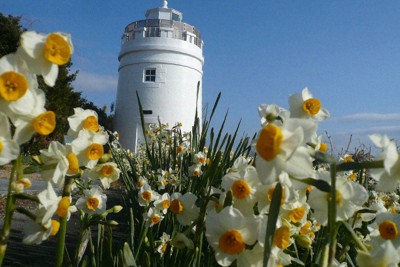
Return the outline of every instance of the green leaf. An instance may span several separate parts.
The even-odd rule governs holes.
[[[280,207],[281,203],[282,191],[282,187],[280,183],[278,182],[274,190],[269,211],[267,225],[265,240],[264,249],[264,255],[263,266],[266,267],[268,266],[268,263],[271,252],[273,240],[276,228],[276,224],[279,216]]]
[[[306,184],[311,185],[315,187],[321,191],[330,193],[329,192],[331,191],[331,187],[329,183],[323,180],[319,180],[311,178],[301,179],[291,177],[291,179],[302,182]]]
[[[123,248],[123,266],[132,267],[130,266],[137,267],[136,262],[131,249],[130,248],[127,242],[125,242]]]

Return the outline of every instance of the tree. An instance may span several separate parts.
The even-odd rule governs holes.
[[[72,83],[78,75],[78,71],[71,73],[72,61],[67,64],[59,67],[59,74],[54,87],[50,87],[45,84],[42,77],[38,77],[39,87],[46,93],[46,109],[56,112],[56,128],[49,136],[34,136],[28,143],[23,146],[23,151],[32,155],[38,154],[40,149],[47,148],[49,143],[54,140],[64,143],[64,136],[67,132],[69,127],[67,118],[74,113],[74,107],[80,107],[86,109],[93,109],[99,114],[99,123],[110,131],[112,126],[111,117],[106,114],[105,109],[99,109],[94,103],[83,98],[80,92],[75,92]],[[16,51],[21,33],[26,30],[21,25],[21,17],[15,17],[9,14],[7,17],[0,13],[0,57]]]

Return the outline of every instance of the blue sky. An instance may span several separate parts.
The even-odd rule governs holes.
[[[270,104],[274,103],[288,108],[288,96],[308,87],[315,97],[319,98],[331,114],[331,118],[320,125],[320,132],[326,131],[331,135],[335,150],[347,145],[351,133],[353,145],[367,142],[367,135],[373,133],[385,133],[396,139],[400,140],[400,110],[399,106],[400,92],[400,1],[339,0],[331,1],[296,1],[278,0],[274,1],[256,0],[251,1],[205,0],[170,0],[168,6],[183,12],[185,22],[195,26],[200,30],[205,43],[204,50],[205,61],[203,83],[203,104],[213,104],[218,92],[223,92],[216,119],[220,120],[229,108],[228,131],[233,131],[238,121],[242,118],[242,130],[250,135],[259,130],[258,105],[264,103]],[[131,22],[142,19],[147,9],[162,5],[162,0],[127,0],[109,1],[87,0],[43,0],[37,1],[14,0],[0,2],[1,13],[23,16],[23,25],[38,32],[64,31],[72,34],[75,50],[73,57],[73,68],[80,71],[74,86],[77,91],[82,91],[84,96],[98,105],[110,105],[115,99],[118,75],[118,62],[117,57],[120,47],[120,38],[125,26]]]

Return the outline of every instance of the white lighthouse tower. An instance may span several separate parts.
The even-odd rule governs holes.
[[[182,13],[172,8],[168,8],[167,1],[163,1],[163,6],[149,10],[145,13],[146,18],[127,25],[123,34],[121,50],[118,58],[120,62],[119,69],[119,76],[114,125],[120,136],[120,142],[124,147],[135,151],[138,143],[144,140],[136,94],[138,92],[143,109],[145,124],[158,123],[158,117],[162,123],[168,123],[171,128],[178,122],[182,122],[184,131],[190,131],[193,124],[197,105],[198,115],[201,120],[202,100],[202,79],[204,59],[202,51],[203,43],[198,30],[194,27],[182,21]],[[197,88],[199,88],[199,93],[197,101]]]

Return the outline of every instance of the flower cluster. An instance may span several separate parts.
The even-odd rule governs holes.
[[[24,235],[23,242],[27,244],[39,244],[51,236],[55,236],[62,224],[68,220],[73,212],[80,210],[87,225],[104,221],[107,214],[111,212],[118,212],[121,208],[106,210],[106,203],[107,197],[103,190],[110,188],[110,184],[118,180],[121,171],[104,150],[109,138],[107,133],[99,124],[96,111],[75,108],[72,116],[68,117],[69,129],[66,139],[71,141],[67,144],[63,144],[57,141],[52,141],[47,148],[40,151],[40,156],[35,158],[42,177],[47,183],[47,187],[36,196],[30,195],[23,191],[33,183],[25,177],[20,154],[20,146],[26,143],[35,135],[50,135],[56,127],[56,113],[45,109],[46,100],[45,94],[38,86],[37,75],[41,75],[48,86],[54,86],[58,75],[58,66],[68,63],[73,52],[73,47],[70,35],[58,32],[45,35],[27,31],[22,34],[17,52],[0,58],[0,165],[13,163],[16,171],[11,174],[6,211],[6,222],[3,229],[1,239],[6,240],[11,222],[11,217],[14,209],[28,216],[30,220],[24,225]],[[14,207],[17,198],[29,199],[38,203],[37,209],[33,211],[20,207]],[[4,257],[5,247],[1,247],[0,266]],[[28,173],[33,168],[28,168],[24,171]],[[70,196],[74,190],[74,199]]]

